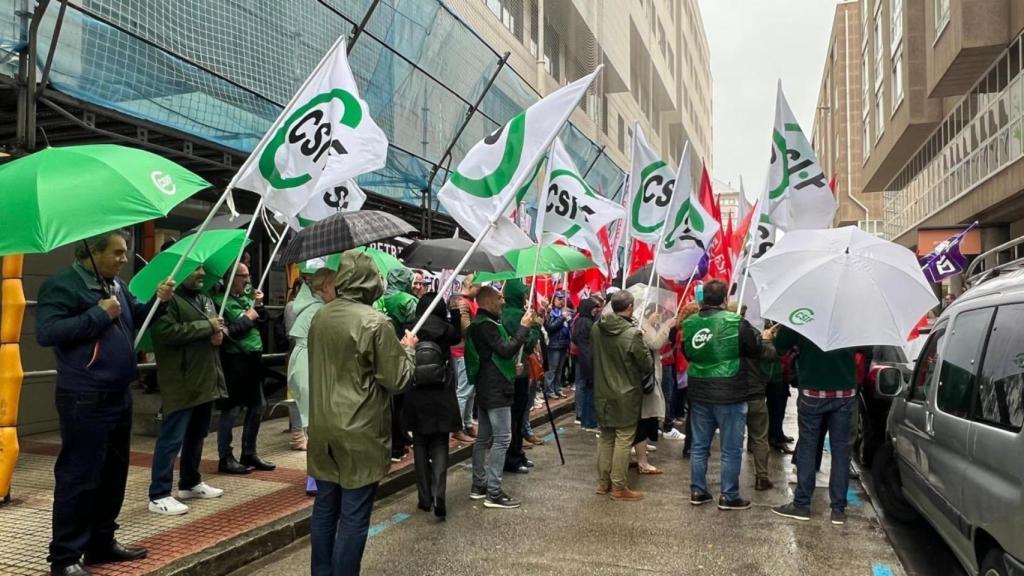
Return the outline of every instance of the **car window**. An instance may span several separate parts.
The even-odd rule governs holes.
[[[903,352],[897,346],[875,346],[873,352],[873,359],[876,363],[897,364],[906,362]]]
[[[925,402],[938,365],[938,354],[945,335],[945,327],[936,330],[931,334],[917,363],[914,378],[913,386],[909,396],[909,400],[919,402]]]
[[[956,317],[949,336],[949,341],[944,349],[939,377],[939,388],[937,392],[937,404],[939,409],[954,416],[966,418],[970,412],[974,383],[980,367],[981,354],[986,341],[994,309],[989,308],[964,312]]]
[[[1024,423],[1024,304],[1017,304],[998,308],[987,348],[975,399],[975,420],[1014,430],[1019,431]]]

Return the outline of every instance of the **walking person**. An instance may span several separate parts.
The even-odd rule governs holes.
[[[587,298],[580,301],[578,314],[572,329],[571,338],[578,351],[576,401],[580,408],[579,412],[581,424],[584,431],[597,432],[598,428],[594,395],[594,364],[591,334],[599,309],[597,301],[592,298]]]
[[[545,394],[550,398],[567,398],[562,391],[562,376],[568,356],[570,340],[570,327],[571,313],[565,308],[565,293],[559,290],[554,293],[551,310],[546,314],[544,326],[548,336],[547,354],[548,364],[545,379]]]
[[[292,432],[291,449],[306,451],[308,444],[307,436],[309,416],[309,370],[308,335],[312,320],[322,307],[335,299],[334,277],[336,273],[326,267],[314,273],[308,286],[304,285],[294,300],[296,317],[289,333],[294,345],[289,357],[287,373],[289,391],[297,406],[300,420],[300,430]],[[312,476],[307,476],[306,492],[310,495],[316,494],[316,483]]]
[[[151,479],[149,490],[149,510],[157,514],[174,516],[188,513],[189,507],[180,500],[220,498],[224,491],[202,482],[199,470],[204,442],[209,430],[214,402],[227,397],[227,390],[218,349],[224,344],[226,327],[222,318],[218,317],[215,303],[201,291],[206,272],[200,266],[184,280],[167,306],[165,313],[153,323],[152,336],[162,403],[163,417],[153,455]],[[174,462],[180,452],[178,499],[172,496]]]
[[[518,508],[522,503],[502,490],[502,475],[507,451],[511,441],[511,408],[513,401],[517,357],[529,334],[529,327],[534,323],[534,313],[529,309],[524,315],[514,336],[510,336],[501,321],[504,299],[501,293],[490,287],[482,287],[477,294],[478,314],[471,324],[466,337],[466,364],[469,380],[476,386],[478,410],[479,430],[474,445],[472,458],[473,480],[470,499],[484,499],[484,506],[494,508]]]
[[[373,260],[365,254],[357,251],[343,253],[335,281],[336,299],[322,308],[313,318],[308,335],[310,375],[310,410],[307,468],[318,484],[311,520],[311,572],[312,576],[359,575],[374,499],[378,485],[390,468],[391,397],[405,389],[413,374],[416,337],[407,332],[400,342],[388,317],[374,309],[373,305],[383,293],[383,284]]]
[[[454,439],[460,442],[467,443],[473,443],[477,432],[473,425],[473,416],[476,392],[475,387],[469,380],[466,373],[464,340],[459,344],[452,347],[452,357],[457,379],[457,395],[463,424],[462,429],[453,435]],[[451,299],[449,307],[450,313],[460,328],[460,332],[464,337],[468,330],[469,326],[477,312],[476,297],[480,287],[473,284],[473,275],[469,274],[463,280],[459,294]]]
[[[456,379],[451,360],[451,347],[462,340],[459,326],[449,321],[447,306],[441,301],[426,320],[418,333],[421,343],[428,342],[436,345],[432,356],[428,353],[418,353],[413,383],[407,390],[403,415],[405,427],[413,432],[414,461],[418,499],[418,508],[428,512],[432,510],[437,519],[446,519],[446,483],[448,464],[449,434],[461,429],[462,424],[456,394]],[[417,322],[423,315],[437,294],[425,293],[417,305]]]
[[[829,435],[831,447],[831,467],[829,485],[831,507],[830,522],[835,525],[845,524],[850,465],[850,448],[849,443],[851,419],[857,399],[855,349],[849,348],[825,352],[812,342],[789,328],[782,326],[774,337],[774,343],[777,349],[797,348],[799,354],[798,371],[798,418],[799,432],[796,449],[797,484],[792,502],[772,509],[775,514],[803,521],[809,520],[811,500],[814,492],[817,469],[820,465],[819,444],[823,444],[825,433]]]
[[[690,316],[683,322],[683,339],[688,366],[693,441],[691,457],[691,504],[697,506],[714,501],[708,490],[706,480],[710,448],[716,430],[721,431],[721,494],[717,503],[720,510],[747,510],[752,504],[740,496],[739,479],[743,449],[743,434],[747,417],[748,367],[743,358],[760,359],[763,346],[756,330],[738,314],[723,309],[729,288],[721,280],[713,280],[704,285],[704,297],[700,312]]]
[[[128,386],[137,378],[137,358],[133,344],[135,332],[155,304],[160,315],[173,295],[173,281],[161,284],[152,302],[141,305],[117,276],[128,258],[127,235],[117,230],[87,239],[83,246],[76,246],[74,264],[50,276],[40,287],[36,312],[36,340],[43,347],[53,347],[57,371],[55,400],[60,426],[61,448],[54,467],[54,491],[52,531],[48,560],[53,576],[86,576],[90,573],[82,566],[83,554],[86,565],[137,560],[146,557],[146,549],[125,547],[116,540],[117,520],[123,503],[129,467],[133,400]]]
[[[228,391],[227,397],[215,403],[220,412],[218,432],[218,471],[227,474],[249,474],[252,470],[273,471],[276,465],[259,457],[257,453],[257,440],[262,421],[265,404],[263,389],[262,339],[256,324],[263,322],[266,313],[261,314],[263,294],[260,290],[252,290],[248,266],[240,263],[233,278],[228,283],[227,292],[220,297],[228,299],[224,311],[227,330],[224,344],[220,348],[221,360]],[[240,459],[236,460],[233,451],[233,428],[238,417],[244,409]]]
[[[609,494],[613,500],[633,501],[642,499],[642,494],[628,488],[627,477],[631,444],[635,438],[644,395],[654,392],[653,360],[640,331],[632,324],[634,297],[628,291],[618,291],[611,298],[612,314],[603,316],[595,323],[591,333],[595,379],[595,403],[600,430],[597,465],[598,473],[598,485],[596,493],[600,495]]]

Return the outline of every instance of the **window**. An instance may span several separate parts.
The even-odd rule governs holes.
[[[903,37],[903,0],[891,0],[890,15],[890,36],[891,54],[895,55]]]
[[[883,65],[885,52],[883,46],[883,26],[880,12],[875,18],[874,43],[874,80],[876,92],[882,86],[884,74],[883,69]]]
[[[870,66],[869,53],[866,45],[862,53],[862,77],[861,81],[862,91],[862,101],[864,104],[864,114],[866,115],[869,108],[870,92],[870,88],[871,84],[870,79]]]
[[[980,380],[975,398],[975,420],[1019,431],[1024,423],[1024,337],[1019,330],[1024,326],[1024,303],[1002,307],[998,309],[985,355]]]
[[[941,32],[950,19],[950,0],[934,0],[935,21],[936,38]]]
[[[956,317],[950,337],[950,342],[945,348],[939,376],[939,387],[937,393],[937,404],[939,409],[954,416],[965,418],[969,416],[974,385],[980,363],[982,350],[991,321],[993,309],[982,309],[962,313]]]
[[[625,153],[626,132],[624,120],[622,116],[618,114],[617,123],[617,142],[619,150]]]
[[[523,37],[521,14],[522,1],[508,0],[484,0],[487,7],[518,40],[522,41]],[[519,8],[518,12],[515,7]]]
[[[902,62],[903,51],[901,45],[898,52],[893,56],[892,69],[892,110],[894,113],[899,106],[903,99],[903,60]]]
[[[866,117],[862,123],[863,128],[862,141],[862,145],[863,161],[866,162],[870,154],[871,136],[870,128],[871,129],[870,121],[869,123]],[[868,110],[868,106],[865,104],[865,110]]]
[[[875,129],[876,131],[875,136],[876,140],[881,138],[885,129],[885,118],[883,98],[883,90],[879,88],[876,92],[875,115]]]
[[[912,389],[909,397],[910,401],[926,402],[938,362],[938,354],[941,349],[945,334],[945,326],[934,329],[917,362]]]
[[[538,58],[539,26],[539,15],[538,0],[533,0],[530,5],[530,53],[534,58]]]

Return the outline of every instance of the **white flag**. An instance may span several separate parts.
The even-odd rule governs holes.
[[[669,280],[686,281],[692,276],[701,259],[710,247],[721,226],[692,195],[693,181],[691,171],[690,148],[688,142],[684,148],[674,179],[675,184],[668,212],[667,227],[661,241],[661,249],[656,261],[656,270],[658,275]]]
[[[494,255],[503,255],[511,250],[532,247],[533,241],[509,217],[514,208],[513,201],[525,193],[540,167],[540,162],[547,149],[560,131],[600,70],[600,66],[593,73],[567,85],[534,104],[477,144],[470,150],[438,194],[438,199],[460,226],[476,238],[489,229],[491,219],[495,219],[495,227],[481,243],[481,248]]]
[[[385,135],[370,116],[367,104],[359,96],[357,86],[346,56],[346,44],[343,36],[336,42],[252,153],[240,170],[236,183],[237,187],[255,192],[266,198],[266,207],[291,219],[302,210],[316,193],[332,189],[359,175],[379,169],[385,165],[388,143]]]
[[[769,189],[766,187],[754,208],[755,212],[752,218],[750,230],[743,241],[743,247],[733,271],[730,289],[730,300],[738,300],[748,263],[753,264],[773,247],[776,239],[776,227],[764,209],[768,204]],[[756,327],[764,326],[760,311],[760,306],[754,282],[748,278],[743,293],[743,301],[741,305],[747,306],[747,312],[745,318]]]
[[[598,195],[583,179],[560,139],[555,139],[547,165],[547,176],[544,184],[545,210],[542,218],[538,218],[543,228],[542,243],[550,243],[560,238],[566,240],[570,245],[589,250],[592,258],[605,274],[609,274],[609,264],[606,260],[598,235],[602,227],[625,216],[625,211],[620,205]]]
[[[632,238],[654,243],[660,241],[662,228],[665,221],[675,182],[675,175],[672,170],[649,145],[639,125],[635,124],[632,157],[632,164],[628,182],[630,189],[630,234]]]
[[[352,212],[360,210],[366,200],[366,195],[352,179],[340,185],[335,186],[322,193],[315,194],[295,217],[286,219],[290,227],[296,231],[338,212]]]
[[[828,185],[828,179],[821,168],[810,144],[796,120],[783,93],[780,81],[778,88],[775,121],[772,142],[772,154],[769,175],[769,193],[770,205],[766,208],[773,224],[783,230],[814,229],[831,228],[837,207],[834,195]]]

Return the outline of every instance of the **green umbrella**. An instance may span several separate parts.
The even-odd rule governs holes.
[[[382,276],[386,276],[389,271],[396,268],[404,267],[403,263],[395,257],[383,251],[369,247],[361,247],[352,250],[355,251],[361,251],[371,257]],[[321,268],[328,268],[337,272],[341,260],[341,256],[337,254],[321,258],[303,262],[300,266],[300,272],[304,274],[310,274]]]
[[[0,255],[24,253],[45,253],[55,248],[105,232],[164,216],[177,205],[200,190],[212,186],[206,180],[171,161],[146,151],[122,146],[105,144],[49,148],[0,166],[0,231]]]
[[[175,276],[174,281],[179,284],[201,265],[206,269],[203,290],[210,290],[230,269],[241,250],[244,243],[248,243],[243,230],[207,230],[201,234],[195,246]],[[129,285],[130,292],[143,302],[152,298],[158,285],[166,280],[182,255],[188,248],[194,235],[190,235],[183,238],[166,250],[158,254],[134,276]]]
[[[507,272],[480,272],[475,275],[474,281],[478,283],[508,280],[514,278],[524,278],[532,276],[584,270],[597,266],[593,261],[574,248],[562,245],[547,245],[540,252],[540,260],[539,265],[535,267],[535,259],[538,251],[536,246],[529,248],[509,252],[506,257],[515,269]]]

